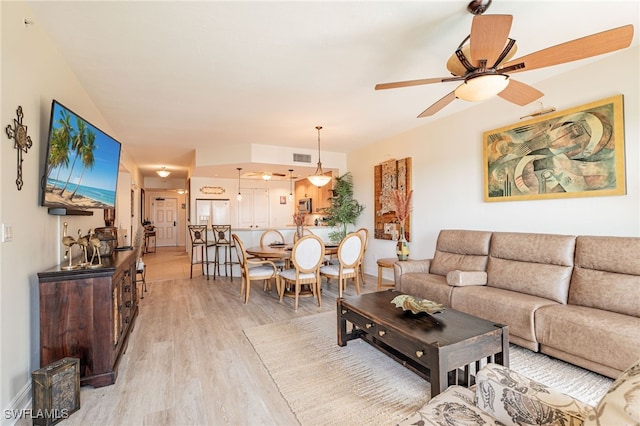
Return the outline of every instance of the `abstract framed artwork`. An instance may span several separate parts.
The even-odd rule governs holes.
[[[612,97],[505,127],[485,132],[483,136],[484,198],[486,202],[579,197],[622,195],[626,193],[625,173],[623,95]]]

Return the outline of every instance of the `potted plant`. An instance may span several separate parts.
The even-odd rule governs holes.
[[[332,242],[340,242],[347,234],[347,226],[350,224],[355,225],[357,219],[365,208],[353,198],[353,184],[351,172],[348,172],[343,175],[335,178],[335,185],[332,191],[333,195],[330,199],[331,206],[324,209],[327,225],[338,228],[336,230],[329,233],[329,237]]]

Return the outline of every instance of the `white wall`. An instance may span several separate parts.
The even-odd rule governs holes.
[[[35,21],[28,6],[23,2],[1,2],[0,8],[2,65],[0,78],[2,138],[0,146],[0,222],[13,226],[13,242],[0,243],[0,408],[5,409],[20,409],[30,398],[31,371],[40,368],[39,343],[39,301],[37,273],[53,267],[62,261],[61,228],[64,221],[69,222],[69,232],[74,235],[78,229],[85,231],[93,227],[104,226],[104,219],[101,211],[93,216],[50,216],[45,208],[40,206],[40,184],[45,156],[51,104],[52,99],[57,99],[118,140],[75,76],[38,25],[24,25],[24,19]],[[16,186],[16,151],[6,137],[4,127],[15,119],[17,106],[22,106],[24,115],[23,123],[27,128],[34,145],[23,157],[23,188],[19,191]],[[118,187],[125,186],[125,199],[129,199],[129,187],[126,182]],[[2,416],[2,424],[12,422]],[[125,211],[130,211],[128,206],[120,206]],[[138,170],[130,170],[135,177]]]
[[[367,207],[357,224],[372,229],[374,221],[373,196],[373,170],[375,165],[392,158],[412,157],[414,197],[413,202],[411,258],[431,258],[438,233],[442,228],[456,228],[507,231],[603,235],[640,236],[639,139],[639,50],[636,46],[559,77],[535,84],[537,88],[546,94],[542,99],[545,107],[555,106],[559,111],[619,94],[624,94],[625,121],[627,194],[623,196],[572,198],[553,200],[519,201],[484,203],[483,198],[482,132],[519,122],[519,117],[534,111],[536,104],[519,108],[499,98],[478,105],[466,111],[420,126],[417,118],[415,129],[348,154],[348,168],[353,173],[355,197]],[[394,256],[395,242],[371,238],[365,263],[366,273],[377,274],[375,259]],[[385,277],[392,278],[391,272],[386,270]]]

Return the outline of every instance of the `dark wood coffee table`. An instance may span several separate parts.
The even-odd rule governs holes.
[[[396,307],[390,300],[403,293],[392,290],[341,298],[337,299],[337,334],[339,346],[346,346],[348,341],[358,338],[366,341],[431,382],[431,397],[436,396],[452,384],[471,385],[474,380],[470,366],[475,363],[476,372],[483,362],[494,362],[508,367],[508,327],[448,308],[442,312],[433,315],[421,314],[415,315]],[[352,324],[351,330],[347,333],[347,322]]]

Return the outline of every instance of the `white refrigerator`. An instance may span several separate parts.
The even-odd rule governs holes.
[[[230,210],[230,201],[227,199],[196,199],[196,224],[201,225],[207,225],[210,229],[213,224],[218,225],[231,225]]]

